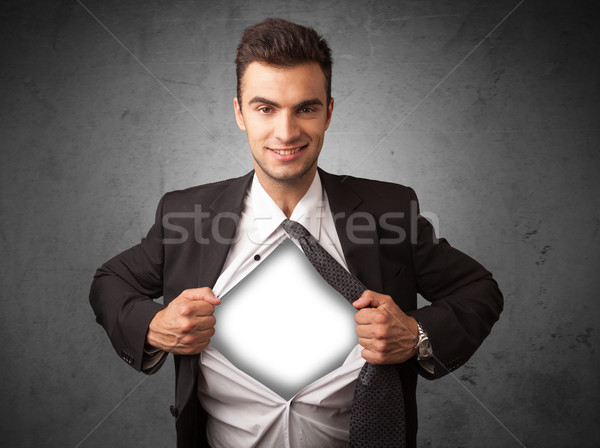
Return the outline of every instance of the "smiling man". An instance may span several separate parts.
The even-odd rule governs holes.
[[[155,223],[142,242],[105,263],[97,272],[89,296],[99,323],[104,326],[118,354],[135,369],[154,374],[164,362],[168,352],[174,354],[177,375],[176,404],[170,408],[177,421],[178,447],[241,447],[250,446],[326,447],[349,446],[388,447],[416,446],[417,419],[416,384],[418,374],[430,379],[441,377],[466,362],[489,333],[502,309],[503,298],[491,274],[475,261],[434,236],[433,227],[419,215],[415,191],[401,185],[330,174],[316,167],[335,105],[331,93],[331,54],[327,43],[314,30],[279,19],[270,19],[246,29],[239,45],[236,61],[238,87],[234,105],[236,123],[247,135],[255,170],[242,177],[166,194],[159,203]],[[283,228],[288,219],[302,224],[341,269],[349,271],[366,289],[354,303],[357,339],[360,349],[349,354],[345,372],[326,382],[315,382],[310,399],[293,398],[281,407],[265,398],[272,395],[265,385],[248,388],[243,372],[233,370],[227,360],[207,349],[215,330],[214,311],[224,294],[288,237],[298,238]],[[393,379],[376,385],[368,394],[379,395],[379,400],[365,402],[360,389],[371,379],[357,375],[365,363],[390,371]],[[417,310],[417,292],[432,304]],[[164,306],[152,300],[164,296]],[[401,390],[392,390],[396,380]],[[314,331],[307,322],[306,332]]]

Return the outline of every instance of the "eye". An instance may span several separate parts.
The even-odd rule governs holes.
[[[262,107],[258,108],[258,111],[264,114],[267,114],[271,112],[272,110],[272,108],[268,106],[260,106]]]
[[[303,107],[299,109],[299,113],[305,114],[315,112],[315,109],[310,107]]]

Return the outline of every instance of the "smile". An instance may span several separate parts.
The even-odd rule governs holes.
[[[272,151],[280,155],[289,155],[297,153],[299,151],[305,147],[303,145],[302,147],[298,147],[289,149],[280,149],[268,148]]]

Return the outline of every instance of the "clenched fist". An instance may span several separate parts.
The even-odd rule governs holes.
[[[373,364],[393,364],[403,362],[415,356],[418,337],[418,324],[414,318],[404,313],[396,304],[390,296],[377,293],[373,291],[367,290],[352,304],[359,309],[354,318],[357,324],[356,331],[359,337],[359,344],[363,347],[362,356],[365,360]]]
[[[207,347],[215,331],[214,327],[216,320],[213,314],[216,305],[220,304],[220,300],[214,294],[211,289],[205,287],[185,290],[164,309],[157,313],[150,323],[145,342],[154,347],[173,354],[191,355],[200,353]]]

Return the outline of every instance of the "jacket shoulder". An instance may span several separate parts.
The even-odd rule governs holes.
[[[181,210],[192,209],[197,205],[209,206],[216,202],[218,203],[221,196],[228,192],[230,196],[234,194],[236,201],[242,201],[245,192],[253,173],[249,173],[243,176],[195,186],[184,189],[170,191],[165,194],[162,199],[163,208],[170,210],[173,209]]]
[[[416,194],[412,188],[398,183],[376,180],[345,175],[334,175],[322,171],[322,176],[326,178],[326,183],[330,185],[336,185],[343,189],[352,191],[359,197],[370,204],[406,204],[412,200],[417,201]]]
[[[342,183],[346,183],[350,186],[359,186],[363,189],[372,189],[377,191],[384,190],[388,191],[390,190],[403,191],[407,191],[412,190],[411,188],[402,184],[391,182],[371,179],[365,178],[356,177],[345,175],[335,175]]]

